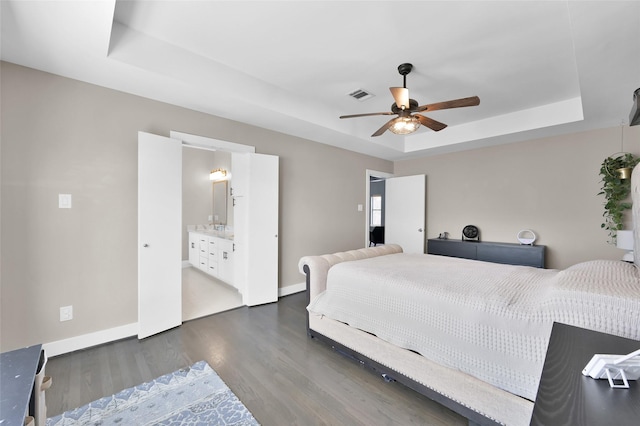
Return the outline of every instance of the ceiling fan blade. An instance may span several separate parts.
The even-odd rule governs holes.
[[[415,117],[419,120],[421,124],[427,127],[436,132],[442,130],[448,126],[445,124],[419,114],[414,114]]]
[[[387,129],[389,129],[397,118],[397,117],[390,120],[386,123],[374,133],[370,136],[374,137],[382,135]]]
[[[395,115],[395,113],[391,112],[377,112],[375,113],[368,113],[349,115],[345,115],[338,117],[341,119],[348,118],[352,118],[370,116],[389,115]]]
[[[407,109],[409,109],[410,103],[409,96],[409,92],[407,88],[401,87],[390,87],[390,90],[395,101],[397,107],[401,109],[403,105]]]
[[[480,104],[480,99],[476,96],[465,98],[441,102],[420,106],[414,111],[420,112],[423,111],[431,111],[455,108],[472,106],[476,106]]]

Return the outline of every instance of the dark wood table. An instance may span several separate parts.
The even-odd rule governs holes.
[[[611,389],[607,380],[595,380],[582,374],[583,369],[595,353],[625,355],[640,348],[640,341],[632,340],[554,322],[530,425],[579,425],[583,426],[594,425],[600,426],[611,425],[640,425],[640,387],[637,381],[629,381],[630,389]]]
[[[25,348],[7,352],[0,354],[0,424],[3,426],[21,426],[25,423],[25,418],[29,413],[29,406],[34,386],[34,382],[38,367],[41,353],[42,345],[39,344]]]

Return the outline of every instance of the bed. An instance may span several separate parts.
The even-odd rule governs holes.
[[[620,261],[596,260],[578,264],[564,270],[548,270],[423,254],[406,254],[399,245],[389,244],[327,255],[303,257],[298,265],[307,279],[308,308],[307,329],[310,336],[323,341],[374,370],[388,380],[396,380],[465,416],[471,424],[529,425],[553,321],[560,322],[640,341],[640,256],[636,256],[636,265]],[[638,223],[640,199],[640,167],[633,173],[634,223]],[[636,224],[634,235],[637,247],[640,231]]]

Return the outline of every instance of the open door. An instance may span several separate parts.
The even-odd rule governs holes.
[[[279,156],[250,153],[232,153],[233,176],[231,183],[233,191],[235,240],[234,267],[234,277],[243,297],[243,303],[248,306],[252,306],[276,302],[278,298],[278,270],[279,246],[278,239],[279,209]]]
[[[400,177],[388,178],[385,182],[385,243],[393,243],[401,245],[405,253],[425,253],[425,229],[426,203],[426,175],[415,175]]]
[[[139,327],[138,336],[141,339],[177,326],[182,322],[181,264],[182,182],[182,141],[139,131],[138,136],[138,323]]]

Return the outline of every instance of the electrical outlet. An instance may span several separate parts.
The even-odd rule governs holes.
[[[72,195],[70,194],[59,194],[59,208],[65,208],[70,209],[72,206]]]
[[[73,318],[73,306],[67,306],[63,307],[60,307],[60,322],[72,320]]]

